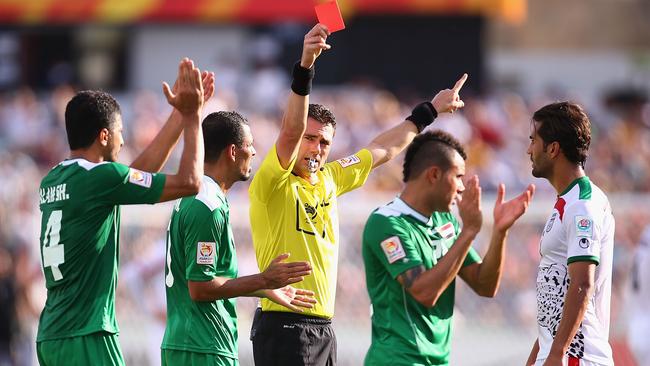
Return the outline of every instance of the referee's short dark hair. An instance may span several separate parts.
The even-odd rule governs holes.
[[[216,162],[226,147],[232,144],[238,147],[242,147],[244,138],[244,133],[243,126],[248,124],[247,119],[237,112],[233,111],[220,111],[212,113],[205,117],[202,123],[202,128],[204,137],[205,155],[205,162]]]
[[[432,166],[437,166],[446,171],[451,168],[454,152],[456,152],[466,161],[467,156],[461,143],[449,133],[441,130],[435,130],[423,133],[416,136],[407,149],[403,167],[403,181],[407,182],[418,177],[423,171]]]
[[[115,116],[121,114],[120,105],[108,92],[87,90],[78,92],[67,104],[65,112],[65,120],[66,130],[69,146],[71,150],[86,148],[90,147],[94,142],[100,131],[104,128],[111,130],[116,120]]]
[[[583,166],[586,161],[591,140],[591,122],[581,106],[575,103],[565,101],[546,105],[535,112],[532,119],[537,123],[536,132],[544,142],[544,149],[548,144],[558,141],[561,150],[565,156],[570,162]]]
[[[334,114],[330,110],[324,106],[319,104],[309,104],[308,111],[308,117],[309,117],[319,122],[324,125],[331,125],[336,131],[336,122]]]

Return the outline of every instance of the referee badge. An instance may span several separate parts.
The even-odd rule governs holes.
[[[389,263],[391,264],[402,258],[406,257],[406,254],[401,244],[399,237],[393,236],[381,242],[381,247],[385,254]]]

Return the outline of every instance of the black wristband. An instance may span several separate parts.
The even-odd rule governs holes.
[[[292,74],[293,80],[291,85],[291,89],[297,94],[302,96],[306,96],[310,94],[312,86],[312,81],[314,77],[315,73],[315,67],[313,66],[309,69],[304,68],[300,64],[300,62],[296,62],[294,66]]]
[[[433,122],[438,115],[437,111],[436,111],[431,102],[424,102],[419,104],[412,110],[412,114],[405,119],[414,123],[418,130],[418,132],[422,132],[425,128]]]

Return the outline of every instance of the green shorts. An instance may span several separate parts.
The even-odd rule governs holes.
[[[40,366],[56,366],[60,365],[71,366],[85,366],[89,365],[106,366],[124,366],[125,364],[118,340],[118,335],[106,332],[99,332],[88,335],[37,342],[37,355]]]
[[[227,357],[210,353],[201,353],[197,352],[168,349],[162,349],[161,352],[162,366],[238,366],[239,364],[237,359]]]

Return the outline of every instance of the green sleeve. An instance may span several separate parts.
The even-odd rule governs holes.
[[[363,235],[363,244],[371,255],[375,257],[380,264],[388,271],[392,278],[396,278],[401,274],[410,269],[418,266],[423,265],[423,261],[411,236],[399,224],[398,220],[394,217],[388,217],[377,214],[372,214],[365,227]]]
[[[100,165],[93,169],[92,179],[87,184],[97,187],[98,193],[107,203],[119,205],[134,204],[150,204],[158,202],[162,194],[166,178],[165,174],[160,174],[145,172],[135,169],[119,163],[110,163]]]
[[[186,279],[193,281],[209,281],[218,276],[217,269],[217,262],[219,247],[224,221],[219,209],[212,211],[200,201],[195,199],[191,204],[191,206],[183,219],[183,242],[186,261],[185,265]]]

